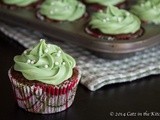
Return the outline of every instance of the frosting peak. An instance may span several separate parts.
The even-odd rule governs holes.
[[[31,80],[35,80],[40,81],[44,83],[50,84],[57,85],[61,83],[71,77],[73,72],[73,68],[75,67],[75,60],[69,55],[63,52],[61,48],[55,45],[51,44],[46,44],[44,40],[41,40],[39,44],[32,49],[31,50],[29,49],[26,50],[20,55],[15,56],[14,59],[15,63],[14,68],[15,70],[21,72],[26,79]]]

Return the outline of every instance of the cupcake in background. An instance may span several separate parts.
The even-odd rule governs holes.
[[[2,0],[2,3],[5,3],[3,4],[12,9],[13,7],[13,9],[19,7],[17,8],[21,7],[25,8],[23,7],[28,8],[35,8],[39,3],[43,1],[44,0]]]
[[[75,0],[45,0],[41,5],[39,8],[38,12],[37,13],[38,18],[42,20],[47,19],[55,21],[74,21],[78,19],[79,19],[84,16],[86,12],[86,8],[85,5],[80,2],[81,1]]]
[[[139,0],[133,7],[132,5],[131,12],[133,13],[139,17],[143,22],[149,23],[160,24],[160,0]]]
[[[92,14],[91,19],[88,24],[85,30],[86,30],[87,33],[95,37],[101,38],[109,40],[126,40],[136,38],[142,35],[143,31],[141,27],[141,22],[139,18],[133,14],[123,9],[118,9],[117,7],[110,5],[105,10],[101,10]]]
[[[45,114],[60,112],[64,110],[65,110],[72,105],[76,92],[77,86],[79,82],[80,78],[80,72],[78,68],[76,67],[76,63],[74,59],[69,55],[63,52],[63,50],[59,47],[55,45],[51,44],[46,44],[44,40],[41,40],[39,44],[34,47],[35,48],[25,50],[21,55],[18,55],[14,57],[14,62],[15,62],[14,66],[11,67],[8,73],[13,89],[15,93],[15,97],[19,106],[29,112]]]
[[[92,6],[93,9],[98,10],[106,8],[108,5],[112,5],[116,6],[120,8],[125,8],[126,4],[126,0],[83,0],[84,2],[85,3],[91,6]]]

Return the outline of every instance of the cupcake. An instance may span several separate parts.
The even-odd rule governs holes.
[[[120,8],[125,8],[126,0],[83,0],[85,3],[92,6],[92,8],[95,8],[96,10],[103,9],[109,5],[113,5],[116,6]]]
[[[126,40],[139,37],[141,34],[142,36],[143,31],[141,27],[141,22],[138,17],[127,11],[123,9],[118,9],[117,7],[109,5],[107,8],[108,9],[102,10],[104,11],[101,10],[92,14],[91,18],[86,28],[85,29],[87,33],[91,35],[96,37],[105,39],[110,40]]]
[[[34,47],[35,48],[25,50],[21,55],[18,55],[14,57],[14,62],[15,62],[14,66],[11,67],[8,73],[11,82],[15,95],[16,101],[17,99],[18,106],[30,112],[37,113],[46,114],[59,112],[64,110],[71,106],[73,102],[76,92],[77,86],[79,82],[80,78],[80,72],[78,68],[76,66],[75,60],[69,55],[63,52],[63,50],[59,47],[55,45],[51,44],[46,44],[44,40],[41,40],[39,44]]]
[[[40,7],[37,13],[38,18],[40,18],[42,20],[46,18],[54,21],[74,21],[80,18],[84,15],[85,15],[86,11],[86,9],[85,5],[80,2],[81,1],[73,0],[47,0],[43,2]]]
[[[13,9],[18,7],[22,7],[25,8],[23,7],[28,8],[32,8],[37,7],[35,6],[43,0],[2,0],[2,1],[4,4],[5,5],[10,8],[12,9],[13,7]]]
[[[131,8],[131,12],[138,16],[142,21],[149,23],[160,24],[160,0],[140,0]]]

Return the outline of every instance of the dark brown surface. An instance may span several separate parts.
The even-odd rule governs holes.
[[[13,65],[13,57],[16,55],[21,53],[24,49],[23,47],[4,36],[1,32],[0,34],[0,57],[1,55],[0,64],[0,79],[0,116],[0,120],[115,120],[115,119],[119,120],[123,119],[130,120],[140,120],[144,119],[145,120],[150,118],[150,120],[155,119],[155,117],[151,116],[151,112],[156,112],[160,114],[160,106],[159,102],[160,100],[160,75],[157,75],[143,78],[134,82],[129,83],[112,85],[106,86],[94,92],[89,91],[88,89],[81,85],[78,86],[78,88],[74,103],[69,109],[63,112],[55,114],[45,115],[35,114],[27,112],[17,107],[12,90],[11,84],[10,84],[7,73],[9,68]],[[120,113],[125,113],[131,116],[133,116],[132,112],[137,113],[142,113],[142,116],[136,117],[112,117],[109,112],[113,112],[117,115],[123,116]],[[148,114],[151,117],[147,117]]]
[[[0,20],[9,23],[19,26],[21,26],[32,29],[37,30],[54,38],[60,40],[74,44],[76,44],[89,50],[95,52],[93,53],[98,53],[99,56],[104,57],[115,59],[118,59],[126,57],[137,51],[140,51],[148,48],[152,46],[160,43],[159,36],[160,38],[160,25],[146,24],[143,23],[142,27],[143,27],[145,32],[144,33],[141,37],[134,39],[127,41],[129,40],[123,40],[110,41],[103,39],[99,39],[90,35],[89,35],[85,32],[85,28],[88,24],[90,18],[90,13],[89,15],[88,17],[83,17],[83,18],[73,22],[56,22],[42,21],[38,19],[37,20],[36,14],[37,10],[29,10],[23,9],[11,10],[0,8]],[[88,8],[89,14],[90,12],[90,8],[89,10]]]

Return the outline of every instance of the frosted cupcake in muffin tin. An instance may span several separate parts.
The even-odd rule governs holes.
[[[55,21],[74,21],[78,19],[79,19],[84,16],[86,12],[86,8],[84,4],[79,1],[75,0],[47,0],[43,2],[39,8],[38,12],[37,13],[38,18],[43,19],[41,20],[48,19]]]
[[[105,10],[101,10],[92,14],[91,18],[85,30],[89,34],[96,37],[101,38],[112,40],[126,40],[138,37],[143,34],[143,30],[141,27],[141,22],[139,18],[133,14],[123,9],[118,9],[117,7],[110,5]]]
[[[131,12],[133,13],[139,17],[143,22],[149,23],[160,24],[160,0],[139,0],[133,7],[132,5]]]

